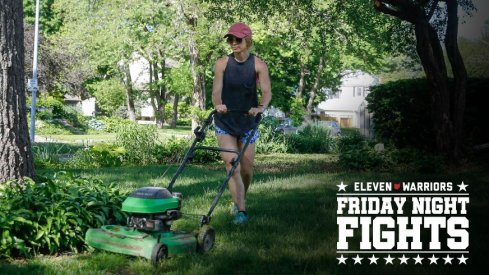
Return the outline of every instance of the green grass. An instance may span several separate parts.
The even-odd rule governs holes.
[[[207,255],[194,254],[167,259],[154,268],[147,260],[99,251],[90,251],[79,255],[41,256],[28,260],[14,260],[0,264],[0,274],[155,274],[159,273],[180,274],[447,274],[476,273],[489,252],[487,248],[489,228],[485,221],[489,198],[489,177],[486,167],[460,167],[448,170],[442,174],[416,174],[411,171],[371,172],[342,171],[335,163],[336,157],[329,155],[304,155],[274,154],[257,156],[256,174],[246,202],[251,219],[250,223],[239,227],[232,224],[232,218],[229,213],[230,194],[226,192],[214,213],[212,223],[217,232],[215,248]],[[470,229],[470,253],[467,267],[456,264],[452,266],[438,265],[402,265],[387,266],[380,260],[378,266],[364,264],[339,266],[336,259],[337,226],[336,221],[336,185],[343,180],[347,185],[357,181],[385,181],[391,181],[463,181],[470,186],[471,200],[469,209]],[[201,166],[190,165],[175,184],[174,191],[182,192],[184,199],[182,212],[192,214],[203,214],[208,210],[217,187],[224,178],[223,168],[220,162]],[[175,166],[150,166],[146,167],[128,167],[87,170],[71,170],[74,174],[99,178],[106,182],[118,182],[121,188],[130,189],[148,185],[165,186],[175,170]],[[198,219],[188,217],[175,222],[175,228],[190,231],[198,227]],[[40,173],[52,173],[52,171],[40,171]]]

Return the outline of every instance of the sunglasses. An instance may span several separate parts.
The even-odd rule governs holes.
[[[235,42],[238,44],[241,44],[243,40],[243,38],[239,38],[232,36],[228,36],[226,41],[227,41],[228,44],[231,44]]]

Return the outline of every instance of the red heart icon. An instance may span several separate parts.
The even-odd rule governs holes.
[[[401,184],[399,183],[394,183],[394,188],[395,190],[399,190],[401,186]]]

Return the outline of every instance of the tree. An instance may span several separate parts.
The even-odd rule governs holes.
[[[1,68],[0,77],[0,133],[1,137],[0,144],[0,183],[10,179],[20,179],[23,177],[34,177],[35,173],[31,148],[31,144],[28,135],[25,100],[24,71],[23,67],[24,61],[24,56],[23,41],[24,37],[23,28],[23,12],[22,1],[14,0],[5,0],[0,3],[0,64]]]
[[[462,150],[463,118],[465,107],[467,72],[458,47],[458,11],[459,3],[467,13],[474,9],[471,0],[418,0],[414,1],[402,0],[373,0],[374,7],[382,13],[396,17],[413,25],[416,39],[416,50],[418,54],[430,86],[431,94],[432,119],[434,126],[434,132],[436,143],[436,150],[440,153],[446,154],[450,159],[455,160],[461,156]],[[454,81],[454,87],[450,88],[448,73],[441,44],[440,37],[443,41],[446,49],[446,53],[452,69]]]

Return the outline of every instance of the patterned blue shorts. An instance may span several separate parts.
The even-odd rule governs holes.
[[[252,137],[251,135],[253,131],[253,129],[251,129],[243,135],[239,137],[240,142],[244,144],[245,144],[248,139],[251,138],[249,144],[254,144],[260,136],[259,133],[258,128],[256,131],[254,135]],[[230,135],[229,133],[224,130],[220,128],[216,125],[214,125],[216,135]]]

